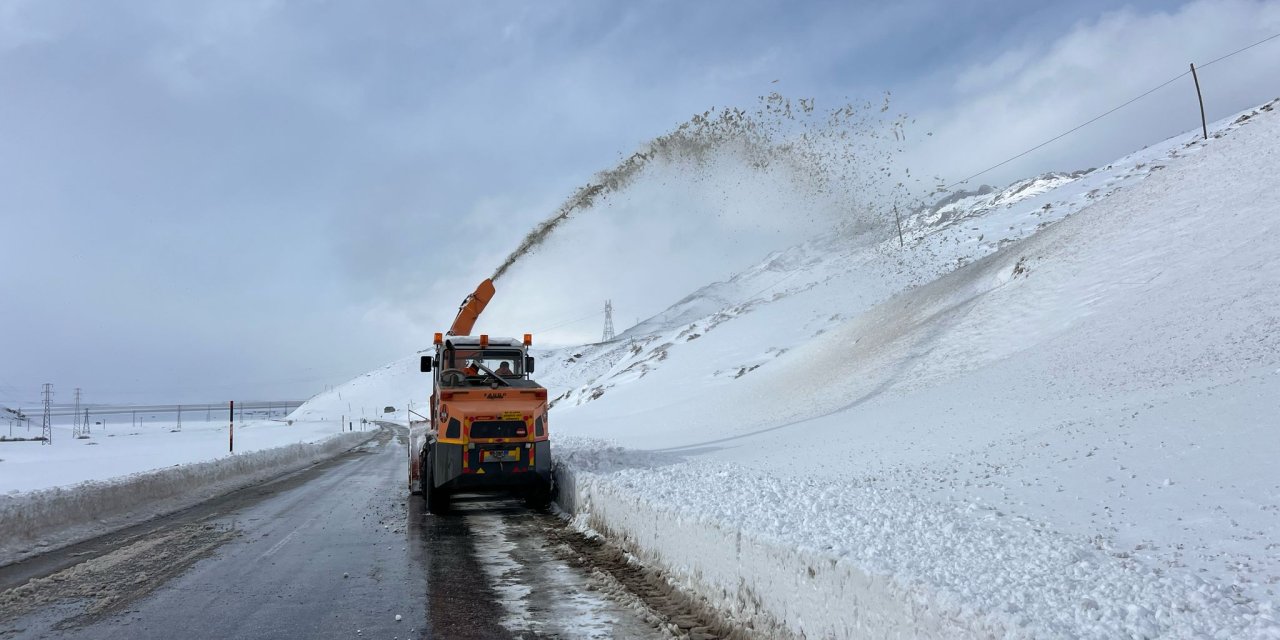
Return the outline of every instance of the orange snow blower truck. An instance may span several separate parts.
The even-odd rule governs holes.
[[[523,340],[470,334],[477,319],[495,293],[492,280],[486,279],[465,299],[448,333],[434,335],[434,355],[421,356],[420,371],[432,374],[432,391],[428,413],[421,422],[410,422],[409,483],[411,493],[424,495],[429,512],[439,513],[447,509],[450,495],[462,491],[518,493],[533,508],[548,506],[553,490],[552,466],[547,417],[547,390],[529,377],[534,371],[534,357],[527,355],[533,336],[524,333]]]

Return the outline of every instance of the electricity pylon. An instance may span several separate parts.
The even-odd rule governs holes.
[[[605,321],[603,333],[602,342],[607,342],[614,339],[615,333],[612,315],[612,307],[611,300],[606,300],[605,305]]]

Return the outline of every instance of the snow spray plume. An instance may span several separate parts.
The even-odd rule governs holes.
[[[693,171],[706,168],[716,155],[733,154],[760,174],[781,167],[797,190],[828,198],[832,208],[854,216],[841,222],[850,226],[881,222],[889,207],[881,206],[879,212],[873,203],[882,202],[895,190],[906,189],[911,176],[908,169],[902,179],[895,179],[894,160],[905,138],[906,115],[888,116],[889,94],[880,105],[869,102],[842,105],[827,112],[817,112],[813,98],[792,100],[776,92],[762,98],[754,113],[735,108],[713,109],[697,115],[670,132],[652,140],[612,169],[599,173],[564,202],[553,215],[533,228],[491,276],[495,281],[503,277],[515,263],[538,248],[559,227],[579,213],[592,209],[603,199],[624,189],[654,163],[676,164]],[[715,179],[710,172],[700,177]]]

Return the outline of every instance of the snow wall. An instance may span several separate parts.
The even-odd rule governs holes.
[[[302,443],[234,455],[210,461],[183,465],[102,481],[94,481],[9,496],[0,495],[0,564],[6,564],[101,535],[159,516],[174,512],[225,493],[267,481],[282,474],[293,472],[347,451],[373,438],[378,431],[342,434],[318,443]]]
[[[735,523],[699,517],[648,500],[633,488],[614,486],[606,474],[588,471],[575,464],[575,455],[560,456],[557,463],[557,502],[579,530],[598,532],[646,564],[663,570],[678,587],[702,600],[704,608],[715,616],[727,616],[735,625],[749,629],[755,636],[776,638],[855,637],[945,638],[1007,635],[1010,629],[974,628],[984,625],[982,619],[961,615],[928,594],[902,586],[887,575],[871,575],[836,557],[752,535]]]

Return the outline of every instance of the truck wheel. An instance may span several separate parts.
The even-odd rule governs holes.
[[[447,513],[449,508],[449,494],[444,490],[436,488],[425,489],[423,493],[426,499],[428,511],[433,514],[438,515]]]
[[[423,479],[422,494],[429,512],[438,515],[445,513],[448,509],[448,495],[446,491],[435,487],[433,472],[434,467],[430,456],[424,456],[424,468],[419,476]]]
[[[552,500],[552,491],[550,483],[540,480],[527,489],[524,498],[526,504],[529,508],[537,510],[544,510],[548,508]]]

